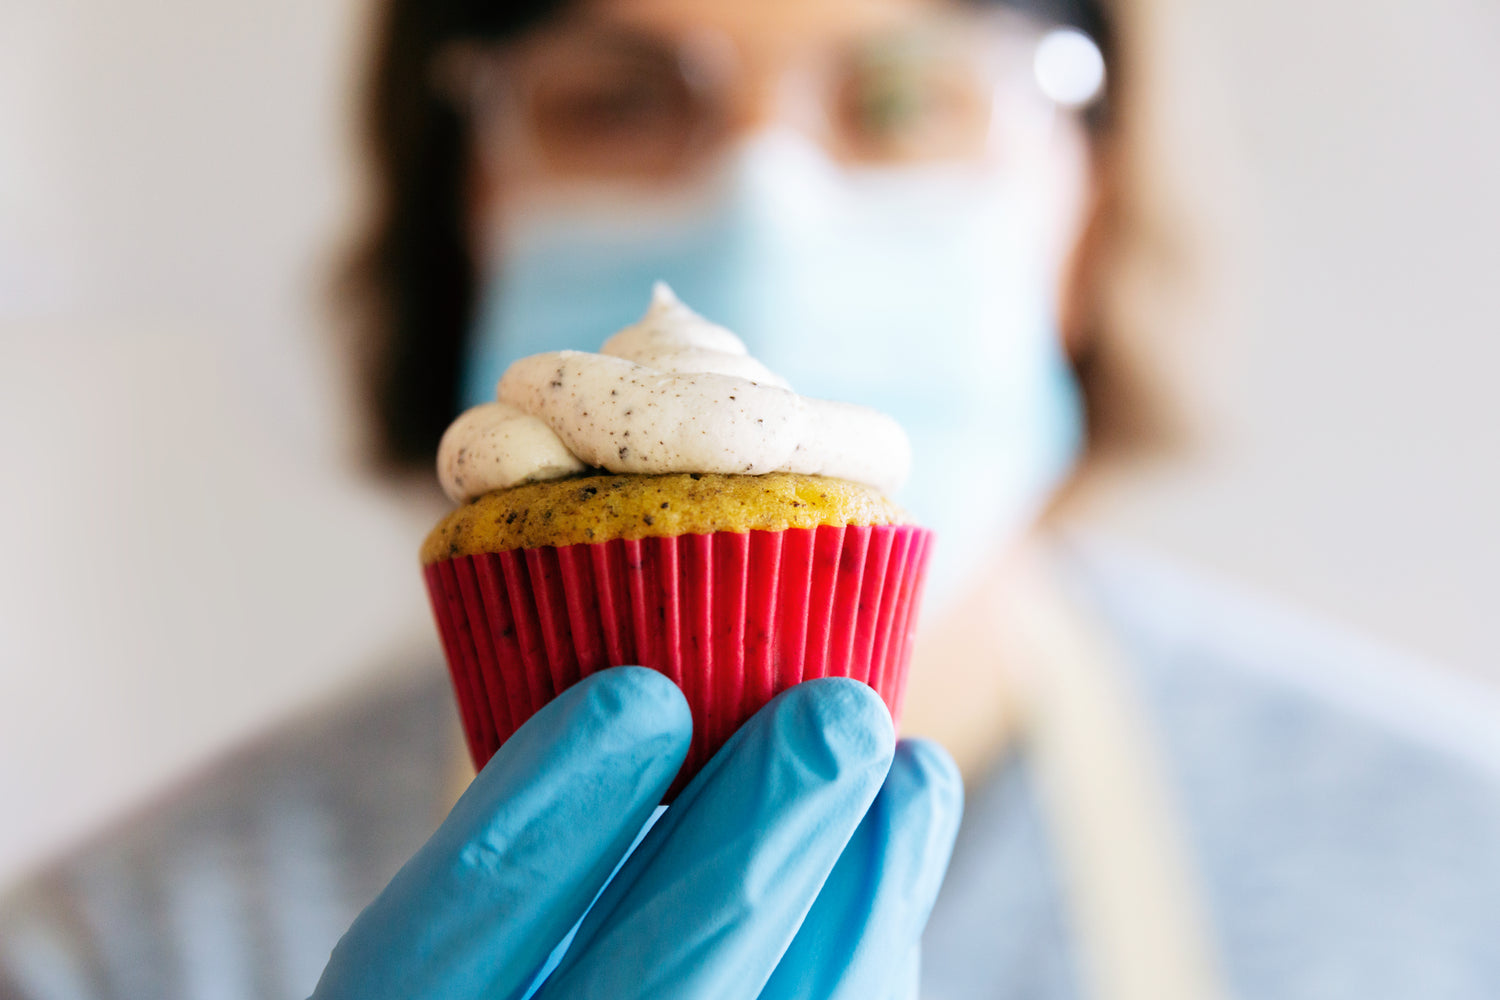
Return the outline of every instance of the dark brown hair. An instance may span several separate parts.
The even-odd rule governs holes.
[[[373,453],[387,466],[399,468],[430,463],[442,432],[458,411],[464,341],[475,305],[476,269],[468,226],[469,124],[434,79],[438,53],[454,41],[499,41],[519,34],[564,10],[568,0],[386,0],[377,29],[374,56],[365,85],[364,139],[373,182],[374,211],[345,277],[344,290],[353,304],[352,329],[360,392],[373,420]],[[1106,374],[1100,337],[1073,337],[1073,352],[1088,403],[1092,441],[1099,441],[1105,425],[1122,426],[1118,417],[1106,415],[1122,403]],[[991,0],[1050,22],[1078,27],[1097,39],[1109,63],[1116,43],[1104,9],[1092,0]],[[1110,213],[1104,210],[1083,243],[1077,266],[1087,272],[1100,266]],[[1087,119],[1098,156],[1112,128],[1108,98]]]

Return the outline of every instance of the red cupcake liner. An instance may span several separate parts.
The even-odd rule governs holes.
[[[622,664],[655,668],[679,684],[693,713],[694,731],[689,754],[666,798],[669,802],[736,729],[776,694],[804,680],[832,676],[852,677],[873,687],[899,721],[914,627],[932,535],[920,527],[890,525],[718,533],[526,549],[459,557],[426,566],[425,576],[472,759],[481,768],[520,725],[560,692],[593,672]]]

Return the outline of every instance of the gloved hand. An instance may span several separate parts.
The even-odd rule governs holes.
[[[918,941],[947,864],[961,809],[961,785],[949,757],[932,743],[894,740],[888,712],[872,689],[844,678],[810,681],[785,692],[754,716],[704,768],[609,879],[669,785],[688,749],[692,722],[681,692],[663,674],[627,666],[595,674],[565,692],[525,724],[488,763],[442,825],[340,940],[313,996],[317,1000],[516,998],[525,995],[552,953],[587,910],[587,916],[537,998],[870,998],[915,996]]]

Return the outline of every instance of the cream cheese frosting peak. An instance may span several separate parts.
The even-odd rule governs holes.
[[[499,382],[498,401],[466,412],[446,433],[439,452],[439,476],[446,494],[459,503],[496,489],[571,475],[592,466],[618,473],[653,474],[692,472],[738,474],[785,472],[849,479],[890,493],[906,480],[911,454],[905,433],[891,418],[865,407],[799,396],[751,355],[735,334],[706,320],[681,303],[665,284],[657,283],[646,316],[608,339],[599,353],[560,351],[530,356],[513,363]]]
[[[659,281],[654,285],[651,304],[641,320],[610,337],[600,349],[601,354],[622,358],[656,370],[675,373],[705,373],[737,376],[768,385],[789,388],[784,380],[750,355],[742,341],[729,330],[707,320],[683,304],[665,283]]]

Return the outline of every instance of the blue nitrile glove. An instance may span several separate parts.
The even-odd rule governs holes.
[[[915,995],[918,941],[945,869],[961,810],[961,786],[950,758],[933,744],[909,740],[894,748],[889,714],[872,689],[844,678],[806,682],[777,697],[740,730],[694,779],[609,880],[681,764],[690,742],[691,719],[682,694],[665,676],[642,667],[604,670],[572,687],[530,719],[485,767],[436,833],[360,916],[336,948],[315,992],[316,1000],[515,998],[524,995],[555,948],[588,910],[587,916],[538,998],[600,998],[906,997]]]

